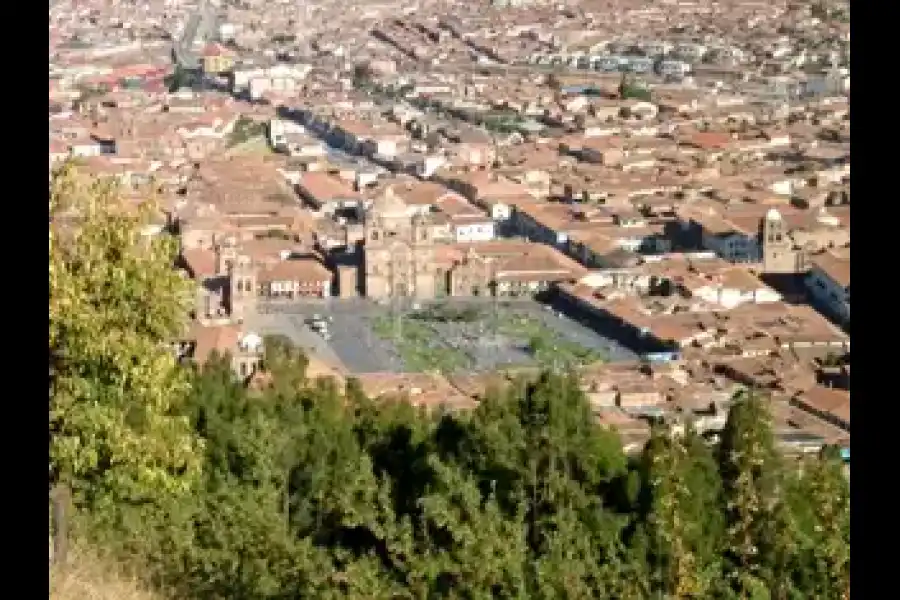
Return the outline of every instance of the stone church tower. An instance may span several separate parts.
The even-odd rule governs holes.
[[[228,274],[229,286],[228,294],[229,300],[229,308],[232,318],[235,322],[242,323],[246,317],[251,316],[256,313],[257,307],[258,288],[256,268],[247,256],[237,255],[236,260],[230,265]]]
[[[772,208],[766,214],[761,223],[759,238],[763,273],[797,273],[800,254],[793,247],[793,242],[789,234],[786,223],[781,214],[776,209]]]
[[[415,263],[414,270],[416,290],[415,297],[422,299],[432,299],[436,296],[438,283],[436,275],[435,256],[435,243],[433,236],[432,223],[424,216],[420,214],[413,217],[411,223],[411,245]]]

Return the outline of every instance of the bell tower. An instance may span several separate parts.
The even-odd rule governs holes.
[[[375,214],[366,219],[364,224],[365,240],[365,245],[369,245],[373,246],[380,245],[384,240],[384,236],[385,232],[383,226],[381,218]]]
[[[760,247],[764,272],[785,272],[789,265],[793,266],[794,260],[791,243],[786,228],[786,224],[781,214],[774,208],[767,212],[761,224],[760,231]]]
[[[223,277],[229,274],[237,259],[237,241],[232,236],[216,237],[213,238],[213,247],[216,257],[216,275]]]
[[[428,221],[424,216],[417,214],[411,218],[411,243],[416,246],[428,246],[432,244],[432,233],[430,225]]]
[[[438,284],[436,280],[436,271],[434,263],[434,240],[431,225],[427,218],[420,214],[412,217],[410,232],[410,245],[412,262],[411,275],[415,282],[415,294],[417,298],[429,299],[435,297]]]
[[[216,263],[216,274],[220,276],[224,276],[229,274],[237,259],[237,254],[235,246],[231,240],[225,239],[216,245],[215,251]]]
[[[232,319],[241,324],[246,317],[255,314],[258,291],[256,271],[248,256],[238,255],[229,272],[229,306]]]

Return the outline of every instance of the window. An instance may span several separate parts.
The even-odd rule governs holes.
[[[238,293],[243,292],[243,280],[238,280],[237,282],[236,289]]]

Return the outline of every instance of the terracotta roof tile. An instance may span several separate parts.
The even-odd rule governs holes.
[[[185,249],[182,253],[182,258],[191,276],[195,279],[199,280],[216,275],[216,258],[214,252],[207,250],[196,248],[198,249]]]
[[[837,256],[831,252],[825,252],[811,257],[811,262],[837,284],[845,288],[850,287],[850,262],[849,257],[844,258]]]
[[[192,358],[199,364],[204,364],[211,356],[214,351],[220,354],[235,351],[240,338],[240,328],[236,325],[212,326],[204,326],[195,323],[187,338],[195,342]]]
[[[309,282],[329,282],[332,278],[332,274],[327,268],[317,261],[309,259],[295,259],[281,261],[261,271],[258,278],[262,282],[288,281]]]

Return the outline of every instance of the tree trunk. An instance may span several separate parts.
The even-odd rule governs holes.
[[[52,543],[51,562],[57,565],[64,565],[66,562],[68,546],[68,517],[71,500],[71,491],[63,484],[57,484],[51,492],[52,512]]]

